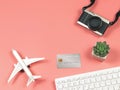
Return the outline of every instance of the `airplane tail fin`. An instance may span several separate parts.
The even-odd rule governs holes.
[[[34,83],[35,79],[38,79],[42,77],[40,76],[32,76],[32,77],[28,79],[27,86],[29,86],[33,81]]]

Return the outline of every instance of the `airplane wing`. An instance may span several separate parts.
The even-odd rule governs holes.
[[[18,63],[14,65],[15,68],[14,69],[8,80],[8,84],[14,76],[20,71],[22,70],[22,65],[21,67],[20,63]]]
[[[29,58],[25,57],[27,58],[23,59],[24,62],[27,66],[38,61],[44,60],[46,58]]]

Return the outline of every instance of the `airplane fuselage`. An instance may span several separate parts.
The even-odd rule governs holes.
[[[32,76],[32,74],[24,62],[18,54],[17,51],[14,50],[13,53],[17,60],[23,68],[23,69],[30,79]]]

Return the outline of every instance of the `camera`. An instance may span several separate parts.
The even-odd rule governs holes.
[[[92,12],[87,10],[84,10],[77,22],[77,23],[86,28],[91,30],[95,33],[99,35],[103,35],[108,27],[110,23],[110,21]]]
[[[105,32],[108,27],[114,25],[118,20],[120,16],[120,10],[116,13],[115,18],[114,20],[110,22],[110,21],[92,12],[87,9],[89,8],[94,4],[96,0],[90,0],[91,3],[89,5],[85,6],[81,9],[83,9],[83,11],[80,17],[77,22],[79,24],[82,26],[83,26],[88,29],[92,31],[97,34],[102,36]]]

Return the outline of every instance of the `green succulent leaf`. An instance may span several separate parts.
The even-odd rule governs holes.
[[[98,42],[97,41],[96,46],[93,47],[94,54],[98,56],[102,57],[106,56],[109,52],[110,48],[108,44],[107,45],[106,41],[102,42]]]

